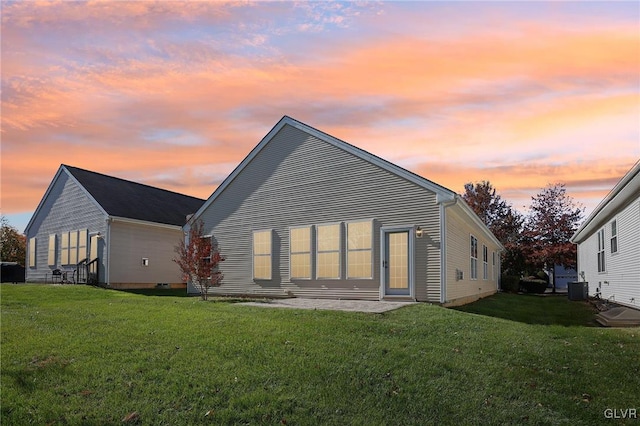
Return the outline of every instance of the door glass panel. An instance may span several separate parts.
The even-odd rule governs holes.
[[[408,232],[388,233],[388,248],[387,252],[388,260],[388,288],[394,290],[405,289],[409,289]]]

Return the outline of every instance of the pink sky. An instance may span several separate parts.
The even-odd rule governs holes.
[[[549,183],[565,182],[570,195],[590,211],[640,157],[640,5],[636,2],[407,2],[344,3],[332,2],[91,2],[2,2],[2,213],[22,231],[60,164],[63,163],[200,197],[205,199],[284,114],[288,115],[461,193],[464,183],[489,180],[507,202],[524,211],[533,196]]]

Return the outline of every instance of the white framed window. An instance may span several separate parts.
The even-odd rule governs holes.
[[[64,231],[61,235],[61,265],[68,265],[69,263],[69,233]]]
[[[88,234],[88,229],[83,229],[78,231],[78,262],[85,260],[87,257]]]
[[[290,279],[311,279],[311,226],[305,226],[303,227],[292,227],[289,231],[290,269]]]
[[[495,282],[496,278],[496,271],[497,273],[496,266],[496,252],[494,251],[492,251],[492,278]]]
[[[78,231],[70,231],[69,234],[69,264],[74,265],[78,263]]]
[[[598,272],[605,272],[605,234],[604,229],[599,230],[597,234],[598,236],[598,243],[597,260]]]
[[[613,220],[611,223],[611,241],[610,239],[611,247],[611,253],[617,253],[618,251],[617,227],[617,220]]]
[[[482,248],[483,254],[483,280],[488,280],[488,250],[487,246],[483,244]]]
[[[470,278],[475,281],[477,278],[478,251],[478,243],[477,238],[472,235],[470,237]]]
[[[253,231],[253,276],[254,280],[272,280],[272,230]]]
[[[51,266],[56,266],[56,245],[57,235],[55,234],[50,234],[49,236],[48,247],[48,265]]]
[[[348,222],[346,225],[347,239],[347,278],[369,279],[373,279],[373,262],[372,258],[373,236],[373,221],[367,220],[368,221]]]
[[[97,235],[93,235],[90,239],[90,250],[89,261],[92,261],[98,258],[98,246],[100,237]]]
[[[316,278],[321,279],[340,279],[340,254],[341,224],[336,224],[316,225],[316,244],[317,248],[316,259]]]
[[[36,254],[37,256],[36,244],[37,242],[36,237],[32,237],[34,238],[30,238],[28,243],[29,245],[29,267],[34,268],[36,267]]]

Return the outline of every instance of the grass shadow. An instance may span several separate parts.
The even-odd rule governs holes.
[[[597,327],[595,320],[596,309],[587,301],[569,301],[566,295],[535,295],[499,293],[494,295],[463,306],[452,308],[458,311],[505,319],[535,325],[549,325],[591,327]]]

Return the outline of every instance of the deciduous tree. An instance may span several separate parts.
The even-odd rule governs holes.
[[[501,197],[489,181],[469,183],[464,185],[465,191],[462,197],[465,201],[504,246],[505,250],[502,255],[502,266],[503,272],[519,275],[524,267],[523,256],[521,248],[522,232],[524,217]]]
[[[197,221],[191,225],[186,241],[183,239],[176,248],[177,257],[173,259],[178,265],[182,273],[184,280],[190,282],[200,290],[200,294],[203,300],[207,300],[209,288],[220,285],[223,278],[222,274],[218,269],[219,263],[225,260],[220,253],[217,246],[213,242],[211,236],[204,236],[203,231],[204,225],[202,221]]]
[[[527,264],[533,268],[551,268],[556,264],[568,267],[575,268],[577,259],[576,254],[576,246],[568,241],[576,231],[583,216],[584,208],[576,204],[566,192],[565,184],[558,183],[549,185],[532,198],[532,202],[529,208],[529,214],[525,224],[524,237],[526,241],[523,248]]]
[[[16,262],[25,267],[26,253],[26,237],[22,234],[14,227],[10,225],[8,219],[4,216],[0,216],[0,260],[8,262]]]

